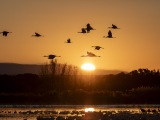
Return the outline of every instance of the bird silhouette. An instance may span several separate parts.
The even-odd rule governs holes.
[[[104,36],[104,38],[116,38],[112,36],[112,33],[110,29],[108,32],[108,36]]]
[[[109,29],[108,33],[108,37],[111,38],[112,38],[112,33]]]
[[[91,46],[95,48],[95,50],[105,49],[103,47],[99,46]]]
[[[92,27],[91,26],[89,23],[86,25],[88,27],[86,29],[89,34],[90,30],[97,30]]]
[[[157,111],[158,110],[154,109],[153,108],[152,113],[156,113]]]
[[[100,57],[102,56],[98,56],[91,52],[88,52],[87,50],[87,55],[83,55],[80,57]]]
[[[72,43],[70,38],[68,38],[66,42],[67,43]]]
[[[82,31],[77,33],[87,33],[85,28],[83,28],[80,30]]]
[[[44,37],[44,36],[36,32],[35,33],[35,34],[31,36],[38,37]]]
[[[1,33],[3,34],[3,36],[7,37],[8,33],[12,33],[13,32],[4,31],[3,32],[0,32]]]
[[[42,56],[44,57],[48,57],[48,59],[52,59],[52,60],[56,57],[60,57],[62,56],[53,55],[51,54],[47,56]]]
[[[151,109],[148,109],[147,112],[150,113],[151,111]]]
[[[142,108],[140,108],[140,110],[142,113],[146,113],[148,111]]]
[[[116,26],[117,25],[112,24],[112,27],[108,27],[108,28],[117,29],[121,29]]]

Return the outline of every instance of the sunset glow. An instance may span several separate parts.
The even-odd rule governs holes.
[[[95,64],[88,63],[86,63],[82,65],[81,68],[82,70],[91,71],[95,70],[96,69],[94,65]]]
[[[131,0],[133,1],[125,0],[59,0],[38,0],[38,2],[35,0],[1,0],[0,5],[1,22],[0,25],[0,57],[1,55],[0,63],[36,64],[41,64],[49,62],[48,58],[42,56],[51,54],[61,56],[56,58],[58,63],[62,64],[65,63],[80,66],[84,62],[88,62],[93,61],[97,69],[112,70],[120,70],[129,72],[138,68],[159,69],[160,67],[160,57],[158,54],[160,42],[159,37],[160,17],[159,13],[160,7],[160,0]],[[82,29],[86,30],[88,23],[92,29],[85,33],[82,32]],[[3,35],[4,30],[9,32],[7,36]],[[112,37],[107,37],[110,30],[112,34]],[[118,29],[112,28],[112,25],[117,26]],[[100,46],[100,48],[95,48],[95,46]],[[71,42],[67,43],[68,38]]]

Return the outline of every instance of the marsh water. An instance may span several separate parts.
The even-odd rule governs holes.
[[[160,105],[0,105],[0,120],[37,120],[37,117],[52,117],[56,120],[160,120]],[[85,112],[86,108],[93,108],[90,110],[95,110],[93,111],[86,111]]]

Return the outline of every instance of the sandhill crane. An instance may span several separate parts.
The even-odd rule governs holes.
[[[112,38],[112,33],[109,29],[108,33],[108,37],[111,38]]]
[[[98,56],[91,52],[88,52],[87,50],[87,55],[83,55],[80,57],[100,57],[102,56]]]
[[[105,49],[103,47],[99,46],[90,46],[93,47],[95,48],[95,50]]]
[[[149,113],[152,111],[149,109],[146,111]]]
[[[4,37],[5,35],[5,37],[9,34],[7,33],[11,33],[13,32],[4,31],[2,32],[0,32],[1,33],[2,33]]]
[[[85,28],[83,28],[80,30],[82,31],[77,33],[87,33]]]
[[[68,38],[66,42],[67,43],[72,43],[70,38]]]
[[[155,108],[154,110],[153,108],[152,113],[156,113],[157,112]]]
[[[116,26],[117,25],[112,24],[112,27],[108,27],[108,28],[117,29],[121,29]]]
[[[108,36],[104,36],[104,38],[116,38],[112,36],[112,33],[110,29],[108,32]]]
[[[146,109],[140,108],[140,110],[142,113],[146,113],[148,111],[144,110]]]
[[[44,36],[36,32],[35,33],[35,34],[31,36],[38,37],[44,37]]]
[[[85,26],[88,27],[86,29],[89,34],[90,30],[97,30],[92,27],[91,26],[89,23]]]
[[[56,57],[60,57],[62,56],[53,55],[51,54],[47,56],[42,56],[44,57],[48,57],[48,59],[52,59],[52,60]]]

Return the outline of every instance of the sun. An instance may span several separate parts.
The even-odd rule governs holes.
[[[84,70],[88,71],[92,71],[96,69],[94,64],[90,63],[85,63],[81,65],[81,69]]]

